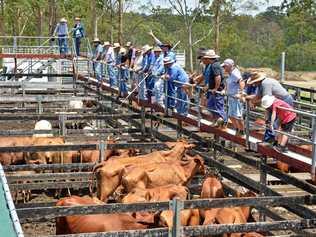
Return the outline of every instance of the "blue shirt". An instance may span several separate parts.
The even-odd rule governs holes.
[[[141,70],[143,71],[144,70],[146,66],[147,58],[148,57],[147,54],[143,54],[143,56],[141,64]]]
[[[73,34],[73,38],[81,38],[85,36],[85,32],[82,24],[80,22],[79,24],[75,24],[74,28],[72,30]]]
[[[203,72],[204,81],[205,85],[208,85],[211,71],[211,64],[208,64],[207,66],[206,64]]]
[[[103,52],[103,48],[101,44],[98,44],[94,51],[93,56],[95,60],[99,60],[101,59],[101,55]]]
[[[174,92],[176,88],[181,88],[182,86],[183,85],[178,83],[174,81],[176,81],[184,83],[188,83],[189,81],[189,77],[182,67],[179,64],[175,63],[174,63],[167,69],[166,70],[166,71],[169,76],[168,83],[168,87],[169,91]]]
[[[239,83],[242,78],[240,71],[236,68],[235,67],[229,76],[226,81],[227,89],[227,95],[232,96],[233,96],[239,93],[240,87]]]
[[[154,52],[150,51],[151,52],[146,53],[146,64],[143,70],[145,71],[143,72],[151,72],[155,61],[155,57]]]
[[[175,63],[176,61],[176,56],[175,52],[174,52],[170,50],[168,52],[167,51],[165,55],[164,53],[164,57],[168,57],[171,58]]]
[[[159,76],[163,74],[164,72],[163,56],[161,54],[159,57],[155,57],[155,61],[152,68],[152,71],[154,75]]]
[[[61,23],[58,23],[55,29],[54,34],[55,35],[57,34],[59,36],[64,36],[68,34],[68,28],[67,23],[63,22],[59,22]]]

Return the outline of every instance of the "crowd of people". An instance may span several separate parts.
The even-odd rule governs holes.
[[[286,132],[291,132],[297,115],[290,110],[293,106],[293,98],[283,86],[275,79],[267,77],[263,72],[255,71],[242,74],[233,59],[227,59],[220,63],[220,57],[213,49],[201,49],[197,56],[202,69],[199,75],[195,73],[189,75],[177,62],[176,54],[172,44],[160,41],[152,31],[148,33],[152,38],[155,46],[153,47],[147,44],[140,48],[136,47],[129,41],[124,46],[118,43],[102,42],[97,38],[93,40],[93,66],[96,79],[102,82],[106,72],[108,76],[110,87],[119,87],[120,97],[125,98],[129,97],[127,83],[131,79],[133,93],[137,94],[139,99],[158,104],[170,112],[176,112],[183,116],[188,115],[190,99],[193,91],[198,91],[200,106],[206,107],[214,122],[214,126],[225,128],[230,120],[236,131],[236,135],[241,136],[245,134],[244,117],[245,101],[252,108],[260,105],[266,109],[266,122],[267,128],[263,140],[274,143],[274,148],[281,152],[287,152],[286,145],[289,137],[282,132],[281,139],[277,139],[273,130],[280,129]],[[80,40],[85,34],[79,18],[76,18],[76,23],[72,31],[76,44],[76,54],[80,55]],[[57,26],[55,31],[60,39],[59,43],[61,53],[66,53],[64,38],[68,29],[63,18]]]

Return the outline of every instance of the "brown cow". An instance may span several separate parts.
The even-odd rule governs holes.
[[[153,164],[146,166],[142,167],[134,166],[129,167],[123,171],[122,178],[122,184],[127,192],[137,187],[144,188],[152,188],[166,185],[170,184],[181,185],[186,185],[193,177],[198,171],[204,172],[204,160],[198,155],[193,157],[187,156],[185,160],[170,161],[157,164]]]
[[[187,198],[188,194],[188,190],[185,186],[171,185],[164,186],[148,189],[140,189],[138,188],[133,190],[122,199],[122,203],[133,203],[150,202],[167,201],[171,200],[176,197],[177,197],[183,200]],[[148,212],[138,212],[133,214],[137,221],[141,223],[154,224],[155,222],[155,214]]]
[[[110,159],[107,161],[95,166],[94,171],[96,174],[98,182],[98,198],[103,201],[107,200],[107,199],[117,188],[121,183],[122,172],[125,167],[134,165],[138,167],[152,163],[156,163],[163,162],[171,160],[180,160],[183,156],[186,149],[194,147],[183,140],[171,145],[173,145],[172,149],[168,151],[156,151],[149,154],[133,157],[127,157],[114,159]]]
[[[200,217],[199,210],[197,209],[184,209],[186,210],[181,210],[180,213],[181,225],[184,226],[196,226],[200,224]],[[159,225],[164,227],[165,226],[169,228],[172,228],[173,224],[173,211],[168,210],[166,211],[162,211],[160,215]]]
[[[247,233],[242,234],[242,236],[240,237],[262,237],[264,236],[260,234],[255,232],[251,232]]]
[[[113,231],[128,230],[145,229],[147,226],[136,222],[134,218],[127,214],[117,213],[115,214],[109,214],[87,215],[83,215],[60,217],[56,218],[56,234],[72,234],[85,233],[104,232]],[[71,196],[66,198],[61,199],[57,202],[56,206],[71,206],[90,205],[103,204],[98,200],[86,197]]]

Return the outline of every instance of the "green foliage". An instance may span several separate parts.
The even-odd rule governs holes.
[[[285,0],[280,7],[271,7],[255,16],[247,15],[248,11],[258,7],[258,1],[249,1],[247,5],[239,6],[240,1],[232,0],[201,0],[202,5],[201,10],[192,28],[193,42],[199,41],[194,46],[194,51],[201,47],[208,48],[214,48],[214,30],[208,35],[209,30],[213,27],[214,3],[220,3],[220,52],[222,59],[231,57],[241,66],[248,67],[272,67],[278,70],[281,52],[286,51],[287,70],[315,70],[316,46],[316,0]],[[56,12],[54,25],[62,17],[66,17],[71,28],[75,16],[81,17],[89,37],[93,38],[93,33],[91,1],[80,0],[4,0],[3,10],[1,16],[2,35],[24,35],[35,36],[40,33],[44,36],[49,36],[50,9],[49,4],[56,1]],[[146,1],[126,0],[128,4],[132,4],[134,10],[139,9],[140,13],[133,11],[125,11],[123,20],[124,28],[123,37],[125,41],[132,41],[136,46],[141,46],[147,43],[152,44],[154,43],[147,33],[152,29],[160,40],[175,43],[180,40],[179,49],[188,51],[188,34],[185,28],[183,18],[175,13],[172,9],[154,6],[149,3],[145,6],[141,5]],[[117,11],[117,5],[115,0],[96,0],[98,27],[98,36],[103,40],[110,40],[117,41],[118,28],[117,23],[118,16]],[[38,26],[42,20],[42,29]]]

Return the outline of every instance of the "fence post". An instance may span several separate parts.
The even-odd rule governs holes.
[[[282,52],[281,56],[282,54],[281,61],[281,82],[282,84],[285,80],[285,52]]]
[[[43,109],[41,100],[39,98],[38,101],[38,114],[42,114],[43,113]]]
[[[311,174],[312,178],[311,176],[313,182],[316,182],[315,172],[316,164],[316,117],[314,117],[313,116],[312,125],[312,140],[313,144],[312,145],[312,167]],[[315,116],[315,114],[313,115]]]
[[[246,114],[245,121],[246,125],[245,129],[246,141],[246,148],[249,149],[250,149],[250,144],[249,140],[250,136],[250,120],[249,115],[250,117],[250,112],[249,101],[246,101]]]
[[[171,234],[169,231],[169,236],[176,237],[180,237],[182,236],[181,221],[181,211],[183,208],[183,202],[178,198],[174,198],[173,200],[169,202],[169,208],[172,210],[173,214],[173,223],[171,231]]]
[[[104,140],[102,138],[99,143],[99,153],[100,157],[99,158],[100,162],[103,162],[105,158],[105,153],[106,145]]]
[[[164,90],[165,98],[165,114],[168,115],[168,84],[166,80],[164,82],[165,87],[164,85],[165,92]]]
[[[265,196],[265,193],[262,187],[264,186],[265,188],[267,181],[267,174],[265,170],[263,170],[264,165],[268,164],[267,163],[267,158],[266,156],[262,156],[260,160],[260,165],[259,163],[260,171],[260,185],[261,183],[260,192],[260,196]],[[266,221],[266,217],[262,211],[260,210],[259,216],[259,220],[262,222]]]
[[[59,119],[60,133],[61,136],[65,136],[66,134],[66,128],[65,124],[66,116],[64,114],[60,114],[62,115],[59,115]]]
[[[200,101],[201,103],[200,98],[201,89],[202,88],[198,87],[197,96],[198,116],[198,127],[200,131],[201,121],[201,108]]]

